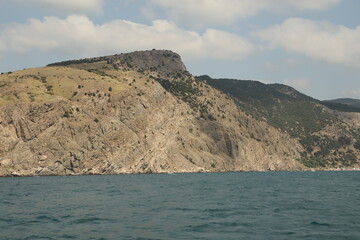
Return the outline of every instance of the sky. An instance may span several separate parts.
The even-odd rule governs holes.
[[[266,83],[281,83],[289,85],[310,96],[321,100],[348,97],[360,99],[360,0],[354,0],[126,0],[0,0],[0,72],[5,72],[43,66],[49,63],[65,60],[117,54],[139,50],[160,49],[168,49],[180,54],[189,72],[195,75],[208,75],[214,78],[224,78],[256,80]]]

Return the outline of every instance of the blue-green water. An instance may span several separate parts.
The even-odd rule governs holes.
[[[233,173],[132,175],[14,178],[0,178],[0,239],[327,239],[360,239],[360,172],[267,172],[265,173]]]

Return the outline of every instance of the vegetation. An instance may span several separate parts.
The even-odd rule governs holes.
[[[357,135],[342,128],[342,121],[338,119],[332,114],[324,109],[321,102],[305,95],[288,86],[280,84],[272,84],[268,85],[255,81],[248,81],[225,79],[213,79],[207,76],[202,76],[197,78],[207,81],[212,86],[220,90],[234,98],[239,108],[259,120],[265,121],[269,124],[289,134],[291,137],[299,139],[305,150],[302,154],[301,162],[307,166],[312,167],[336,166],[338,164],[346,166],[350,165],[356,161],[355,155],[351,149],[353,148],[360,149],[360,136],[356,142],[354,139]],[[320,132],[328,126],[335,126],[342,129],[344,135],[339,137],[322,135]],[[342,104],[336,104],[337,110],[358,111],[353,107]],[[331,102],[333,110],[335,105]],[[330,105],[326,104],[327,108]]]
[[[98,58],[88,58],[76,60],[71,60],[63,61],[49,64],[46,66],[67,66],[75,64],[89,63],[93,63],[101,61],[103,61],[107,58],[105,57],[100,57]]]
[[[71,114],[70,112],[66,111],[65,111],[62,117],[65,118],[70,118]]]
[[[105,72],[115,77],[101,76],[94,72],[90,72],[74,68],[64,68],[60,67],[56,68],[46,68],[36,68],[17,71],[9,75],[6,74],[0,75],[0,85],[1,89],[0,98],[0,107],[6,105],[17,102],[40,102],[50,100],[70,99],[76,96],[83,96],[87,93],[97,89],[103,94],[111,89],[111,93],[116,94],[126,88],[125,84],[117,79],[121,79],[125,76],[123,72]],[[80,101],[82,99],[76,99]]]
[[[339,99],[323,101],[324,104],[324,102],[329,103],[336,103],[345,105],[355,107],[359,109],[360,109],[360,99],[345,98],[341,98]]]
[[[103,71],[96,69],[89,69],[86,71],[92,72],[101,76],[107,76],[107,74]]]
[[[332,102],[322,101],[321,104],[331,109],[339,111],[348,112],[360,112],[360,107],[356,107],[354,106],[341,103]]]
[[[185,102],[188,103],[191,108],[195,111],[196,111],[200,112],[201,116],[205,118],[207,118],[211,120],[216,120],[212,115],[208,113],[208,107],[204,104],[199,101],[198,98],[201,94],[201,92],[194,82],[189,78],[185,80],[181,80],[175,81],[177,80],[170,81],[166,79],[159,78],[155,78],[155,80],[159,82],[167,91],[178,97]]]
[[[331,124],[334,119],[332,115],[326,112],[322,111],[321,107],[317,105],[317,102],[310,100],[304,96],[297,96],[296,98],[280,92],[276,90],[273,86],[254,81],[244,81],[225,79],[212,79],[206,76],[201,77],[201,79],[205,79],[209,84],[222,91],[234,97],[239,107],[254,117],[259,120],[264,120],[274,127],[282,129],[287,132],[293,137],[300,137],[320,130],[328,124]]]
[[[47,85],[46,88],[48,92],[51,92],[53,90],[53,86],[51,85]]]

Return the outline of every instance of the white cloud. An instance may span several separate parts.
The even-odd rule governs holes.
[[[169,18],[186,24],[195,25],[220,24],[229,24],[239,19],[249,17],[266,10],[275,11],[280,11],[297,10],[301,11],[310,10],[323,10],[331,7],[341,2],[341,0],[180,0],[147,0],[146,9],[158,8],[163,9]],[[150,10],[144,12],[154,12]]]
[[[273,4],[276,5],[276,3],[280,4],[288,4],[289,7],[292,7],[299,10],[324,10],[334,6],[340,3],[342,1],[340,0],[300,0],[302,1],[296,0],[273,0]]]
[[[359,98],[360,100],[360,88],[356,89],[351,89],[353,90],[348,89],[342,90],[341,93],[342,97],[346,97],[348,98],[350,97],[355,98]]]
[[[265,62],[264,66],[262,67],[266,70],[270,72],[273,72],[286,71],[292,68],[294,68],[300,65],[301,63],[301,61],[295,58],[289,58],[285,59],[280,62],[273,62],[269,61]],[[259,49],[260,49],[264,50],[260,47]]]
[[[281,47],[290,52],[294,52],[299,53],[314,59],[324,60],[329,62],[345,64],[351,66],[360,67],[360,26],[354,29],[351,29],[344,26],[332,24],[328,22],[319,22],[298,18],[290,18],[283,23],[266,29],[255,32],[254,35],[270,43],[270,48]]]
[[[293,87],[298,90],[304,90],[309,88],[309,80],[308,80],[304,78],[295,78],[297,79],[293,79],[285,80],[283,83],[292,87]]]
[[[6,49],[5,43],[0,40],[0,53],[3,51],[7,50]]]
[[[58,12],[73,13],[87,13],[89,12],[98,14],[102,12],[102,6],[103,0],[16,0],[17,2],[29,4],[35,4],[45,8],[48,9]],[[10,0],[6,0],[4,1],[8,1]]]
[[[32,18],[28,24],[17,24],[9,26],[0,33],[0,46],[4,46],[7,51],[25,52],[33,50],[39,50],[45,52],[51,52],[70,53],[88,56],[107,54],[112,54],[122,52],[155,48],[160,49],[169,49],[177,52],[187,59],[205,58],[224,59],[240,59],[251,53],[254,49],[253,45],[243,38],[237,35],[213,29],[207,29],[201,36],[198,32],[184,30],[180,28],[173,23],[165,20],[158,20],[153,22],[152,25],[145,25],[123,20],[118,20],[109,22],[103,25],[96,25],[85,16],[75,15],[70,15],[66,19],[62,19],[55,17],[47,17],[42,21]]]
[[[271,83],[267,80],[260,79],[259,81],[258,79],[255,81],[258,81],[264,84],[269,84]]]
[[[276,71],[276,67],[273,63],[269,62],[266,62],[264,66],[264,68],[268,71],[272,71],[270,72],[275,71]]]
[[[294,67],[300,64],[300,61],[298,59],[294,58],[289,58],[285,60],[285,63],[287,66]]]

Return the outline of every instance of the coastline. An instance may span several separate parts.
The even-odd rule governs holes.
[[[23,175],[14,173],[7,175],[0,175],[0,178],[11,178],[34,177],[63,177],[86,176],[93,176],[116,175],[137,175],[160,174],[185,174],[208,173],[253,173],[257,172],[261,173],[280,172],[337,172],[353,172],[360,171],[360,168],[352,167],[354,168],[335,168],[323,169],[317,168],[319,169],[310,168],[312,169],[294,170],[250,170],[228,171],[204,171],[206,170],[200,171],[179,171],[149,172],[134,172],[112,173],[90,173],[68,174],[55,174],[41,175],[35,174]]]

